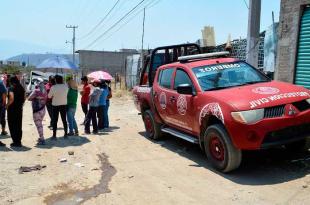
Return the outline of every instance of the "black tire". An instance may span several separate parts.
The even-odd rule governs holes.
[[[162,135],[161,128],[161,124],[156,122],[154,118],[153,114],[150,110],[146,110],[143,114],[143,119],[145,127],[147,137],[148,137],[154,140],[158,140],[160,139]],[[152,128],[149,127],[151,126]],[[148,121],[149,119],[149,123]]]
[[[287,144],[285,146],[286,149],[293,152],[301,152],[308,151],[309,148],[307,143],[307,139],[303,139],[301,140]]]
[[[242,151],[234,146],[224,126],[220,124],[215,124],[208,127],[204,134],[204,146],[206,154],[212,165],[216,169],[221,172],[226,173],[236,169],[240,166],[242,158]]]

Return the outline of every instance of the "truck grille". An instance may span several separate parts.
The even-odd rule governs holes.
[[[309,109],[310,109],[310,104],[305,100],[301,101],[299,101],[292,104],[301,112],[305,111]]]
[[[284,115],[284,109],[285,105],[281,105],[279,106],[272,107],[266,108],[265,107],[264,114],[264,118],[271,118],[280,117]]]
[[[285,105],[281,105],[273,107],[265,108],[264,113],[264,118],[271,118],[280,117],[284,115],[284,113]],[[300,112],[306,111],[306,110],[310,109],[310,104],[305,100],[301,101],[300,101],[292,103]]]

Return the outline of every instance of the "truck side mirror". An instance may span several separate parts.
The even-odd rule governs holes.
[[[180,84],[177,88],[177,93],[187,95],[195,95],[195,92],[194,94],[192,85],[188,84]]]

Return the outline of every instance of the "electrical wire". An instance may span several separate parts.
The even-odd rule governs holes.
[[[136,12],[134,16],[133,16],[129,19],[116,30],[107,37],[102,40],[101,42],[102,42],[110,38],[117,32],[123,28],[125,26],[136,17],[145,9],[143,8],[141,9],[137,12]],[[149,9],[153,7],[158,4],[161,0],[157,0],[155,3],[154,1],[150,2],[147,6],[144,7],[147,9]]]
[[[117,0],[116,2],[108,12],[94,27],[86,34],[79,38],[76,39],[79,40],[83,39],[87,37],[93,33],[107,18],[115,8],[118,4],[120,1],[121,0]]]
[[[247,2],[245,1],[247,0],[243,0],[245,5],[247,8],[248,10],[249,8],[249,6]]]
[[[120,23],[128,16],[138,8],[145,0],[141,0],[140,2],[129,11],[115,23],[111,26],[104,32],[99,36],[84,49],[86,49],[92,46],[93,45],[104,36],[110,31],[114,28]]]

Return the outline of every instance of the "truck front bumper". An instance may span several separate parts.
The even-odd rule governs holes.
[[[254,124],[249,125],[240,123],[235,121],[231,119],[226,123],[226,127],[230,135],[235,146],[240,149],[245,150],[255,150],[260,149],[269,148],[273,146],[282,145],[309,137],[310,137],[310,110],[302,112],[293,117],[289,116],[285,116],[274,118],[266,118]]]

